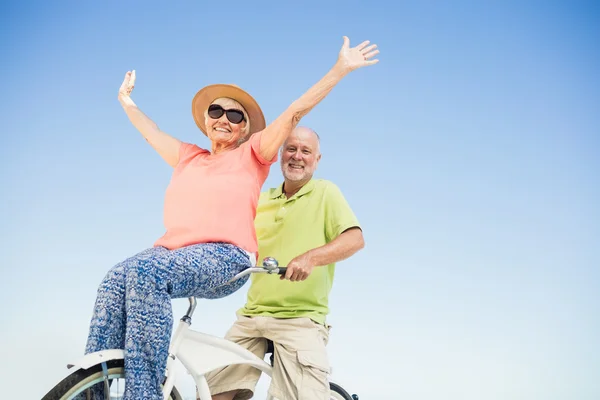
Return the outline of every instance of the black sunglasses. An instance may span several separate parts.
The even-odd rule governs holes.
[[[238,124],[245,120],[244,114],[241,110],[235,109],[230,109],[226,110],[221,106],[217,104],[211,104],[208,109],[208,114],[210,118],[214,119],[218,119],[225,113],[229,121],[234,124]]]

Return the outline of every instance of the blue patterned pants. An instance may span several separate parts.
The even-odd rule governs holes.
[[[124,363],[126,384],[123,400],[162,399],[161,385],[164,375],[173,322],[171,299],[192,296],[211,299],[221,298],[236,292],[248,280],[247,276],[228,285],[225,284],[238,273],[252,266],[248,255],[236,246],[223,243],[208,243],[189,246],[174,250],[158,247],[148,249],[114,266],[107,274],[99,286],[85,351],[87,353],[108,349],[124,349],[125,355]],[[104,399],[101,384],[94,388],[94,399]]]

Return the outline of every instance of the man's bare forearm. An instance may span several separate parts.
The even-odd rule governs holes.
[[[311,264],[317,266],[322,266],[341,261],[350,257],[363,248],[365,244],[361,228],[355,227],[345,231],[332,241],[325,245],[308,251],[308,255],[311,261]]]

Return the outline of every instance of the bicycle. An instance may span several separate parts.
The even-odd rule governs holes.
[[[270,377],[272,376],[273,349],[269,347],[267,354],[271,354],[270,364],[246,349],[225,339],[190,329],[193,314],[197,304],[196,297],[188,297],[190,304],[185,315],[181,318],[170,343],[163,387],[163,399],[184,400],[176,386],[176,376],[181,372],[187,371],[192,377],[196,385],[196,394],[198,400],[211,400],[211,396],[205,375],[212,371],[229,365],[246,364],[254,366]],[[72,372],[58,383],[44,396],[41,400],[69,400],[82,393],[87,393],[89,398],[90,388],[99,383],[104,383],[106,400],[119,399],[111,396],[111,390],[119,387],[118,379],[124,379],[124,352],[120,349],[109,349],[87,354],[74,363],[66,365]],[[238,274],[227,283],[230,283],[252,273],[285,274],[287,267],[279,267],[277,260],[268,256],[263,261],[262,266],[249,268]],[[330,381],[330,400],[359,400],[356,394],[351,395],[340,385]],[[272,396],[267,396],[267,400],[273,400]]]

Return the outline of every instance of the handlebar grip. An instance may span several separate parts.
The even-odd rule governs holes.
[[[287,267],[279,267],[278,270],[279,270],[278,273],[280,275],[285,275],[287,270]]]

